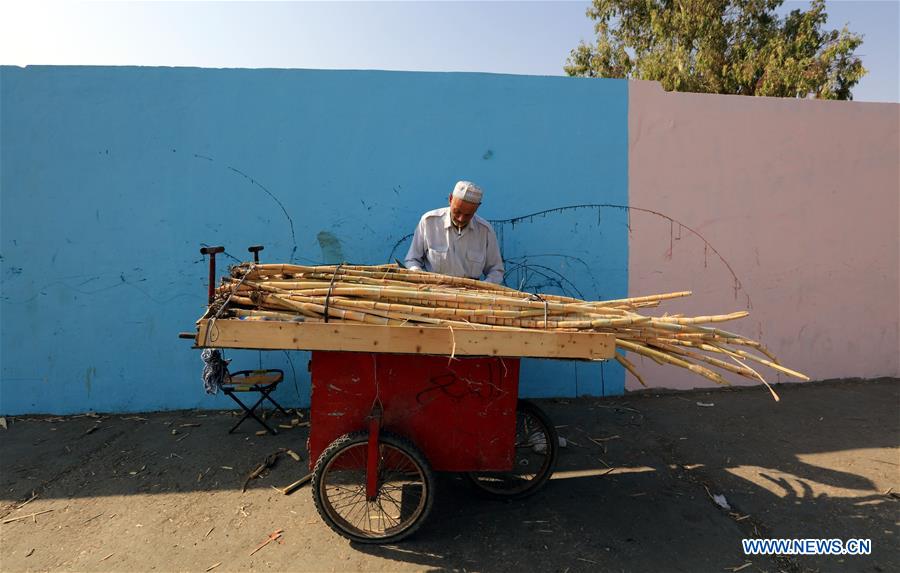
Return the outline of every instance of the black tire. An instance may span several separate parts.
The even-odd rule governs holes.
[[[554,426],[544,412],[536,405],[526,400],[519,400],[517,406],[515,456],[513,469],[508,472],[470,472],[465,475],[480,491],[494,498],[507,499],[520,499],[532,495],[541,489],[552,476],[558,455],[559,447],[559,438]]]
[[[379,436],[379,477],[378,492],[374,501],[366,501],[366,457],[368,449],[368,432],[354,432],[342,436],[330,444],[322,453],[316,463],[312,474],[311,487],[315,506],[320,516],[335,532],[355,542],[380,544],[395,543],[414,533],[426,519],[432,507],[434,495],[434,477],[429,465],[419,450],[408,440],[382,431]]]

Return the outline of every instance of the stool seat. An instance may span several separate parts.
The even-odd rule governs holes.
[[[222,387],[231,387],[235,391],[255,391],[254,386],[266,386],[280,383],[283,379],[283,372],[280,370],[244,370],[230,375]]]
[[[248,418],[253,418],[271,434],[276,435],[278,431],[271,427],[255,414],[255,410],[266,400],[272,403],[284,416],[289,416],[288,412],[269,395],[276,390],[278,385],[284,378],[284,372],[279,369],[269,369],[267,370],[245,370],[229,374],[226,382],[221,385],[223,392],[231,398],[244,410],[244,414],[238,422],[228,431],[232,433]],[[247,407],[234,393],[257,392],[261,395],[253,406]]]

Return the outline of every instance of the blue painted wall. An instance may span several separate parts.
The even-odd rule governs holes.
[[[247,245],[265,243],[264,261],[383,263],[405,253],[409,234],[423,211],[443,205],[456,179],[479,181],[487,195],[479,214],[491,220],[507,220],[552,208],[591,203],[627,204],[627,85],[626,81],[473,74],[279,70],[235,70],[105,67],[4,67],[0,69],[0,251],[3,260],[0,314],[0,413],[9,414],[231,407],[227,399],[202,393],[200,356],[176,332],[192,329],[205,304],[206,265],[197,251],[202,244],[225,244],[229,262],[247,258]],[[627,231],[625,213],[611,209],[560,210],[530,219],[496,224],[510,269],[509,284],[551,292],[576,292],[591,298],[627,295]],[[617,366],[529,360],[521,377],[524,395],[621,394],[625,377]],[[243,352],[229,352],[234,368],[283,367],[289,375],[276,396],[287,405],[308,404],[307,354]]]

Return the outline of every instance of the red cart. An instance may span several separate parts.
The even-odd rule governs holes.
[[[308,445],[315,505],[323,519],[337,532],[353,540],[363,542],[393,542],[414,532],[429,513],[434,493],[433,471],[464,472],[476,486],[488,493],[506,497],[524,497],[537,491],[551,476],[558,449],[558,439],[554,427],[534,404],[518,400],[518,358],[465,358],[449,361],[447,357],[316,351],[312,358],[311,428]]]
[[[314,503],[324,521],[338,533],[354,541],[366,543],[391,543],[407,537],[422,525],[432,506],[435,487],[433,471],[463,472],[478,489],[495,497],[520,498],[537,492],[551,476],[558,451],[558,436],[545,414],[533,404],[518,398],[520,356],[594,360],[612,358],[615,339],[609,334],[449,330],[437,327],[364,325],[347,323],[311,323],[217,318],[209,312],[197,322],[197,332],[188,334],[200,348],[236,348],[270,350],[311,350],[311,426],[308,445]]]

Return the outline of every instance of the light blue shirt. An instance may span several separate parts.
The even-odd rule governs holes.
[[[405,265],[411,269],[433,272],[454,276],[479,279],[498,284],[503,283],[504,267],[495,232],[488,222],[476,214],[463,229],[457,229],[452,223],[449,206],[424,213],[417,226],[411,245],[405,259]]]

